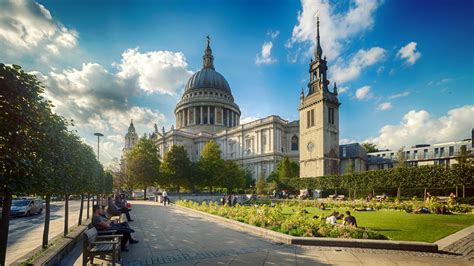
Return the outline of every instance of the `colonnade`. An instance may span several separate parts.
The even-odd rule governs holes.
[[[180,109],[176,114],[176,120],[177,128],[181,128],[190,125],[220,125],[228,127],[234,127],[240,125],[240,118],[238,113],[230,109],[216,106],[202,105],[204,106],[194,106],[186,108]]]

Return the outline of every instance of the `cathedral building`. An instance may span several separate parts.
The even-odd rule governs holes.
[[[159,155],[163,158],[166,152],[174,145],[180,145],[185,147],[191,160],[197,161],[205,144],[213,139],[220,147],[224,159],[233,160],[242,166],[250,170],[255,178],[261,175],[268,176],[276,167],[278,162],[286,155],[291,160],[300,164],[300,177],[336,174],[344,170],[339,168],[339,119],[338,110],[340,104],[337,97],[337,89],[335,83],[331,92],[328,88],[329,82],[327,78],[327,62],[322,56],[322,51],[319,41],[319,20],[318,22],[317,45],[310,63],[308,93],[301,92],[299,111],[301,120],[291,121],[284,120],[275,114],[246,124],[240,124],[241,111],[232,94],[231,87],[223,75],[216,71],[209,37],[208,37],[203,57],[202,68],[191,76],[185,86],[183,94],[175,109],[176,127],[172,126],[170,130],[165,131],[164,126],[160,132],[156,124],[150,136],[156,143]],[[125,138],[124,152],[131,148],[136,139],[136,134],[132,122]]]

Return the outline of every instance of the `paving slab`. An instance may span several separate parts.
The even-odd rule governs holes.
[[[123,260],[121,265],[269,265],[473,265],[470,261],[454,255],[423,252],[417,252],[352,248],[314,247],[280,244],[237,230],[232,229],[208,218],[199,216],[195,213],[188,213],[177,208],[165,207],[154,202],[136,201],[133,205],[132,217],[135,221],[130,223],[131,227],[135,229],[134,237],[141,242],[129,246],[130,251],[122,254]],[[81,258],[77,257],[74,265],[81,265]]]

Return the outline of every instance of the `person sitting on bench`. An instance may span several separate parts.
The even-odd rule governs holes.
[[[121,239],[121,250],[124,251],[128,251],[127,246],[126,248],[127,243],[134,244],[138,243],[139,241],[138,240],[134,240],[131,235],[131,231],[118,224],[109,221],[102,216],[103,212],[103,209],[98,205],[94,205],[93,208],[94,216],[93,214],[92,222],[93,226],[99,231],[104,230],[116,230],[117,234],[120,234],[124,236]]]
[[[131,222],[133,221],[129,213],[130,209],[129,209],[124,206],[120,207],[115,204],[114,200],[110,197],[109,196],[108,205],[108,210],[112,211],[113,212],[118,212],[125,213],[127,218],[127,221]]]

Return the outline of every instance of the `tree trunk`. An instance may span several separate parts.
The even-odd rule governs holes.
[[[458,196],[458,186],[456,185],[455,190],[455,194],[457,198]]]
[[[462,188],[462,197],[465,198],[465,186],[463,183]]]
[[[426,196],[427,190],[428,189],[424,188],[424,192],[423,201],[426,201]]]
[[[84,200],[84,194],[81,194],[80,210],[79,214],[78,225],[81,225],[82,223],[83,212]]]
[[[48,194],[47,193],[45,200],[45,213],[44,228],[43,233],[42,246],[44,249],[47,248],[48,244],[49,236],[50,218],[50,213],[51,207],[50,209],[51,196]]]
[[[401,192],[401,187],[398,187],[397,190],[397,200],[400,200]]]
[[[373,188],[372,192],[372,196],[375,197],[376,195],[375,194],[375,190]]]
[[[144,200],[146,200],[146,186],[144,189]]]
[[[65,205],[64,222],[64,236],[67,236],[68,232],[68,217],[69,219],[68,215],[69,201],[69,195],[67,195],[65,201]]]
[[[2,218],[0,221],[0,265],[5,265],[7,249],[8,237],[9,228],[10,212],[12,200],[12,195],[8,191],[4,190],[4,196],[2,204],[3,208],[2,209]]]
[[[90,194],[87,194],[87,219],[89,219],[90,215],[90,209],[89,211],[90,207]]]
[[[355,201],[356,197],[356,189],[354,189],[354,194],[353,192],[354,196],[353,195]]]

